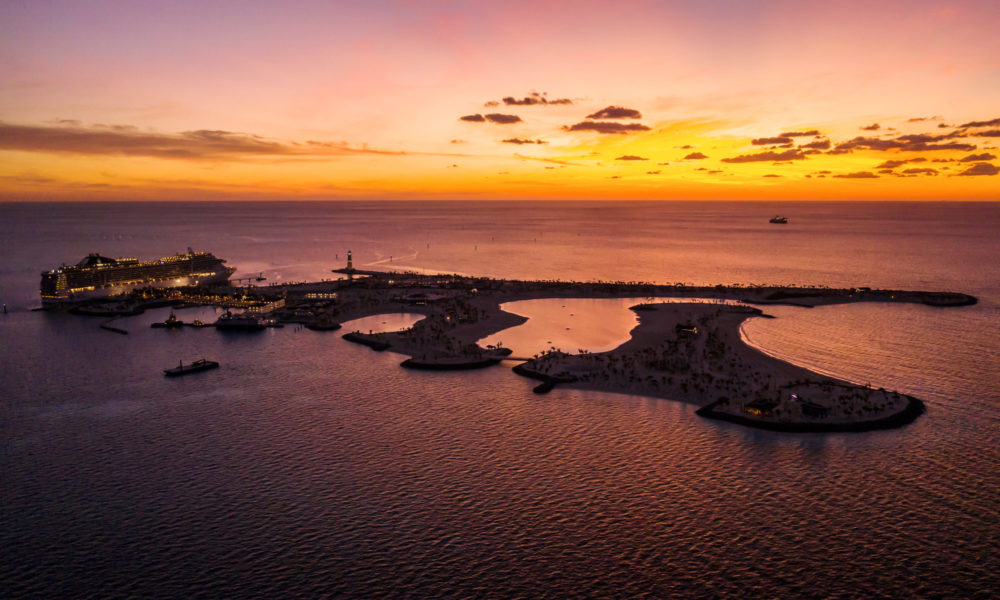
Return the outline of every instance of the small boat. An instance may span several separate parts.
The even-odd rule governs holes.
[[[167,319],[163,322],[156,322],[150,325],[153,328],[179,328],[184,325],[183,321],[177,319],[175,315],[172,312]]]
[[[191,324],[191,326],[200,328],[203,327],[208,327],[209,325],[205,323],[198,319],[195,319]]]
[[[228,311],[215,322],[215,328],[222,330],[247,331],[257,331],[265,329],[266,325],[263,319],[245,313],[234,315]]]
[[[769,223],[774,224],[787,224],[788,222],[787,217],[777,215],[769,220]]]
[[[211,369],[219,367],[219,362],[201,359],[185,365],[181,361],[177,367],[163,370],[166,376],[178,376]]]

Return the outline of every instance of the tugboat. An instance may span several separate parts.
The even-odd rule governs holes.
[[[222,330],[241,331],[258,331],[266,328],[266,323],[260,318],[247,314],[242,314],[234,315],[228,311],[215,322],[215,327]]]
[[[787,224],[788,222],[787,217],[777,215],[769,220],[769,223],[774,224]]]
[[[183,321],[177,319],[175,315],[172,312],[167,319],[163,322],[156,322],[151,324],[151,328],[170,328],[168,329],[179,328],[184,325]]]
[[[174,376],[178,376],[211,369],[219,367],[219,362],[201,359],[185,365],[180,361],[178,366],[174,368],[164,370],[164,374],[169,377]]]

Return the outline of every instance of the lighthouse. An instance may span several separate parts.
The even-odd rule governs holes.
[[[349,270],[353,270],[352,253],[349,249],[347,255],[347,262],[346,269]]]

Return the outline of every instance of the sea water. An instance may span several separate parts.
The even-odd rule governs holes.
[[[1000,586],[1000,390],[1000,204],[832,203],[369,203],[0,204],[0,324],[0,597],[510,597],[543,598],[586,597],[991,597]],[[235,336],[211,329],[151,330],[170,308],[116,321],[127,337],[98,329],[99,319],[37,311],[39,272],[97,251],[110,256],[158,257],[188,248],[212,251],[239,269],[235,277],[265,275],[266,283],[330,278],[351,249],[357,268],[417,270],[538,279],[859,286],[965,292],[980,298],[976,306],[945,309],[915,305],[865,304],[814,308],[765,307],[776,320],[752,319],[743,326],[744,338],[768,353],[831,375],[913,394],[927,401],[928,412],[907,428],[858,434],[777,434],[701,419],[692,405],[661,399],[559,389],[540,397],[506,365],[470,373],[425,373],[401,369],[402,356],[346,343],[339,334],[291,327]],[[202,356],[222,363],[218,370],[176,379],[163,378],[161,369]],[[182,320],[215,318],[216,309],[177,310]],[[368,326],[406,326],[414,317],[379,317]],[[777,212],[789,216],[788,226],[766,223]],[[586,312],[572,316],[587,330]]]

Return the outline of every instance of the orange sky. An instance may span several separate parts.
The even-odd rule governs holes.
[[[1000,4],[993,2],[839,2],[632,2],[628,3],[371,1],[301,3],[294,9],[272,2],[4,3],[0,11],[0,200],[20,199],[755,199],[1000,199],[1000,41]]]

